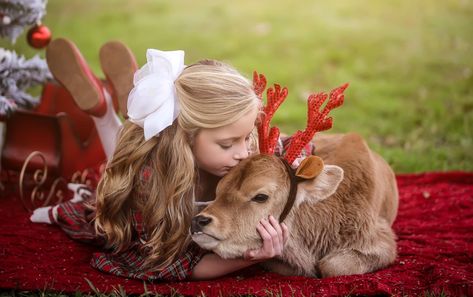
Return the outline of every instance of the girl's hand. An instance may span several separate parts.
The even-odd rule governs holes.
[[[267,219],[262,219],[256,228],[260,235],[263,240],[263,245],[261,248],[252,250],[247,250],[244,255],[244,259],[254,261],[261,261],[269,259],[278,256],[282,255],[283,250],[284,246],[287,241],[288,237],[288,230],[287,226],[283,223],[279,224],[279,223],[273,216],[269,216],[269,220]]]

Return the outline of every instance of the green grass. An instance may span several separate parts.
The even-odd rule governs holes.
[[[388,160],[396,172],[412,172],[454,170],[473,170],[471,152],[473,148],[473,17],[473,2],[465,0],[446,0],[442,1],[412,0],[385,1],[363,0],[350,2],[341,0],[293,1],[246,0],[233,2],[176,0],[172,1],[140,0],[73,1],[49,0],[47,15],[42,21],[51,28],[55,37],[66,37],[74,40],[96,73],[101,75],[98,59],[98,51],[102,43],[112,39],[122,40],[132,49],[141,65],[145,62],[145,49],[151,47],[167,50],[183,48],[186,52],[186,62],[191,63],[203,58],[213,58],[227,61],[248,76],[255,70],[265,73],[270,83],[276,82],[289,87],[289,96],[274,120],[287,134],[305,126],[305,100],[310,92],[329,90],[345,82],[350,82],[344,106],[334,112],[334,132],[356,131],[364,136],[372,147]],[[28,46],[21,35],[14,48],[29,57],[36,52]],[[0,45],[9,48],[13,47],[2,41]]]

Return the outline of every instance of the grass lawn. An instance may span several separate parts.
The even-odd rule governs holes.
[[[134,51],[140,65],[145,62],[145,50],[150,47],[167,50],[182,49],[186,50],[186,62],[191,63],[203,58],[213,58],[227,61],[249,77],[254,69],[266,74],[270,84],[276,82],[289,87],[289,96],[274,120],[287,134],[305,126],[305,100],[310,92],[327,90],[349,81],[345,105],[334,113],[334,132],[356,131],[364,136],[372,147],[388,160],[397,173],[450,170],[473,170],[473,92],[473,2],[466,0],[445,0],[441,1],[413,0],[384,1],[364,0],[357,1],[327,0],[280,1],[250,0],[227,2],[220,1],[92,0],[71,1],[48,0],[47,14],[43,21],[52,30],[54,37],[66,37],[75,41],[94,70],[101,76],[97,53],[102,43],[112,39],[122,40]],[[30,58],[36,52],[27,45],[22,34],[14,47],[2,40],[0,46],[14,49]]]

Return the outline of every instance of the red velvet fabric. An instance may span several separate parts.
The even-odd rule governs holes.
[[[264,295],[344,296],[349,295],[422,295],[426,292],[457,296],[473,296],[473,173],[450,172],[403,175],[397,177],[400,193],[399,213],[394,225],[398,238],[398,257],[395,263],[387,268],[370,274],[319,279],[300,277],[283,277],[254,267],[217,280],[174,283],[146,283],[146,290],[163,294],[171,294],[175,292],[186,295],[204,294],[208,296],[245,294]],[[8,195],[0,198],[0,288],[22,290],[54,290],[66,293],[79,291],[92,292],[86,280],[90,280],[100,292],[110,292],[122,286],[127,293],[144,293],[145,286],[142,282],[103,274],[90,267],[89,261],[96,248],[72,241],[56,226],[29,223],[29,215],[22,207],[18,197]]]

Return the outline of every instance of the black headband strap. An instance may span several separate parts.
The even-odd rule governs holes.
[[[296,176],[294,171],[289,164],[285,159],[281,158],[281,160],[285,167],[290,179],[290,188],[288,198],[285,205],[283,210],[279,218],[279,222],[282,223],[292,208],[294,204],[297,194],[297,186],[300,181],[302,181],[302,179]]]

